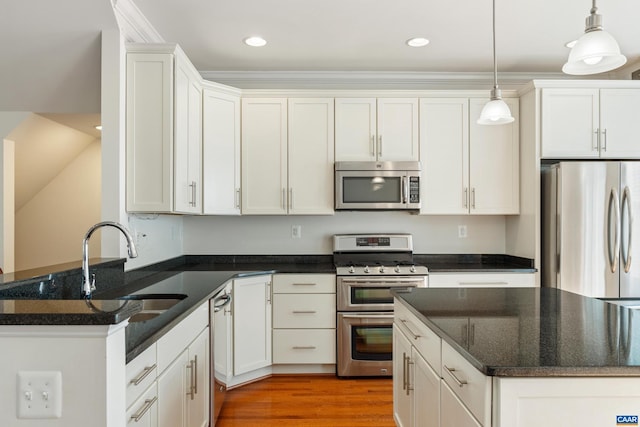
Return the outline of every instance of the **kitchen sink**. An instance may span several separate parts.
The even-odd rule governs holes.
[[[133,294],[117,298],[124,300],[134,300],[142,302],[142,310],[134,315],[129,320],[130,323],[141,322],[151,320],[159,316],[180,302],[187,297],[187,295],[181,294]]]

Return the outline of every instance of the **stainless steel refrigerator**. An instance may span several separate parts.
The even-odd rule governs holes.
[[[640,223],[634,224],[635,215],[640,213],[640,161],[581,161],[571,162],[567,161],[548,166],[543,166],[541,175],[542,243],[541,280],[543,286],[551,286],[593,297],[640,297]]]

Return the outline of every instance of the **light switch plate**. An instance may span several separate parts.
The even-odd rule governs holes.
[[[18,419],[32,419],[61,418],[62,408],[62,375],[60,371],[19,371],[17,375],[17,415]]]

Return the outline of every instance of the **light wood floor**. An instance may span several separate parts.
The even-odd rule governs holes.
[[[234,389],[227,393],[225,403],[215,427],[287,426],[306,427],[393,427],[392,379],[388,378],[380,379],[340,379],[334,376],[276,376]]]

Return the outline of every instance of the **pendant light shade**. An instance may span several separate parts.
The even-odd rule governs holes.
[[[618,44],[614,38],[607,32],[602,29],[602,16],[597,13],[597,8],[594,0],[590,14],[586,19],[586,25],[585,34],[580,37],[571,51],[567,62],[562,69],[563,73],[574,75],[585,75],[601,73],[615,69],[625,64],[627,60],[625,56],[621,54]]]
[[[476,121],[479,125],[497,125],[510,123],[514,121],[508,106],[501,97],[501,91],[498,87],[497,80],[497,67],[496,50],[495,11],[495,0],[493,0],[493,47],[494,69],[494,86],[491,92],[491,96],[490,101],[486,103],[481,112],[480,118]]]

